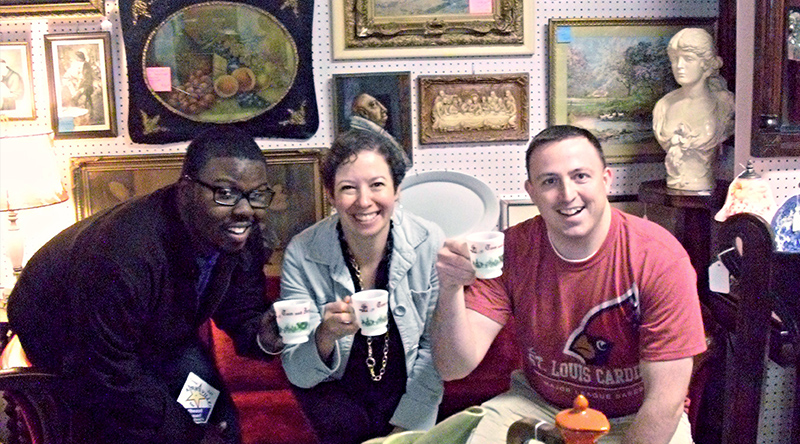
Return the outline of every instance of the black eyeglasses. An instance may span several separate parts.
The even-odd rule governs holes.
[[[220,187],[209,184],[187,175],[182,176],[190,181],[197,183],[213,191],[213,196],[215,203],[224,206],[235,206],[242,198],[246,198],[252,208],[267,208],[270,204],[275,194],[274,190],[265,185],[265,188],[260,188],[245,192],[237,188]]]

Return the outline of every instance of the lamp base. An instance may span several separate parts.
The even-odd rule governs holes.
[[[17,212],[12,210],[8,212],[9,226],[6,241],[7,254],[13,269],[15,279],[22,270],[23,257],[24,253],[24,239],[17,223]]]

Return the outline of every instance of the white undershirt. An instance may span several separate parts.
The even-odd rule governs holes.
[[[588,255],[587,257],[579,259],[569,259],[563,256],[557,249],[554,245],[551,238],[549,231],[547,231],[547,237],[552,249],[559,258],[566,262],[571,263],[579,263],[584,262],[592,258],[599,250],[599,248],[593,252]]]

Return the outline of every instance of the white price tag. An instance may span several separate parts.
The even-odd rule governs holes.
[[[717,293],[728,294],[730,291],[730,286],[729,271],[721,261],[718,260],[709,266],[709,286],[710,290]]]
[[[199,424],[207,422],[210,416],[215,403],[220,392],[191,371],[178,397],[178,402],[186,408],[188,412],[192,415],[194,422]]]
[[[792,231],[795,232],[800,232],[800,207],[796,207],[794,213],[793,212]]]

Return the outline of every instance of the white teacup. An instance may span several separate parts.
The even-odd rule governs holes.
[[[478,232],[468,235],[466,238],[470,255],[470,259],[476,274],[476,277],[482,279],[490,279],[498,277],[502,274],[504,251],[504,234],[501,232]]]
[[[311,301],[307,300],[281,300],[274,303],[278,327],[284,344],[297,344],[306,342],[311,331],[310,318],[310,313]]]
[[[357,321],[364,336],[376,336],[386,333],[388,326],[388,294],[387,290],[373,289],[358,292],[352,295],[351,300],[355,313]]]

